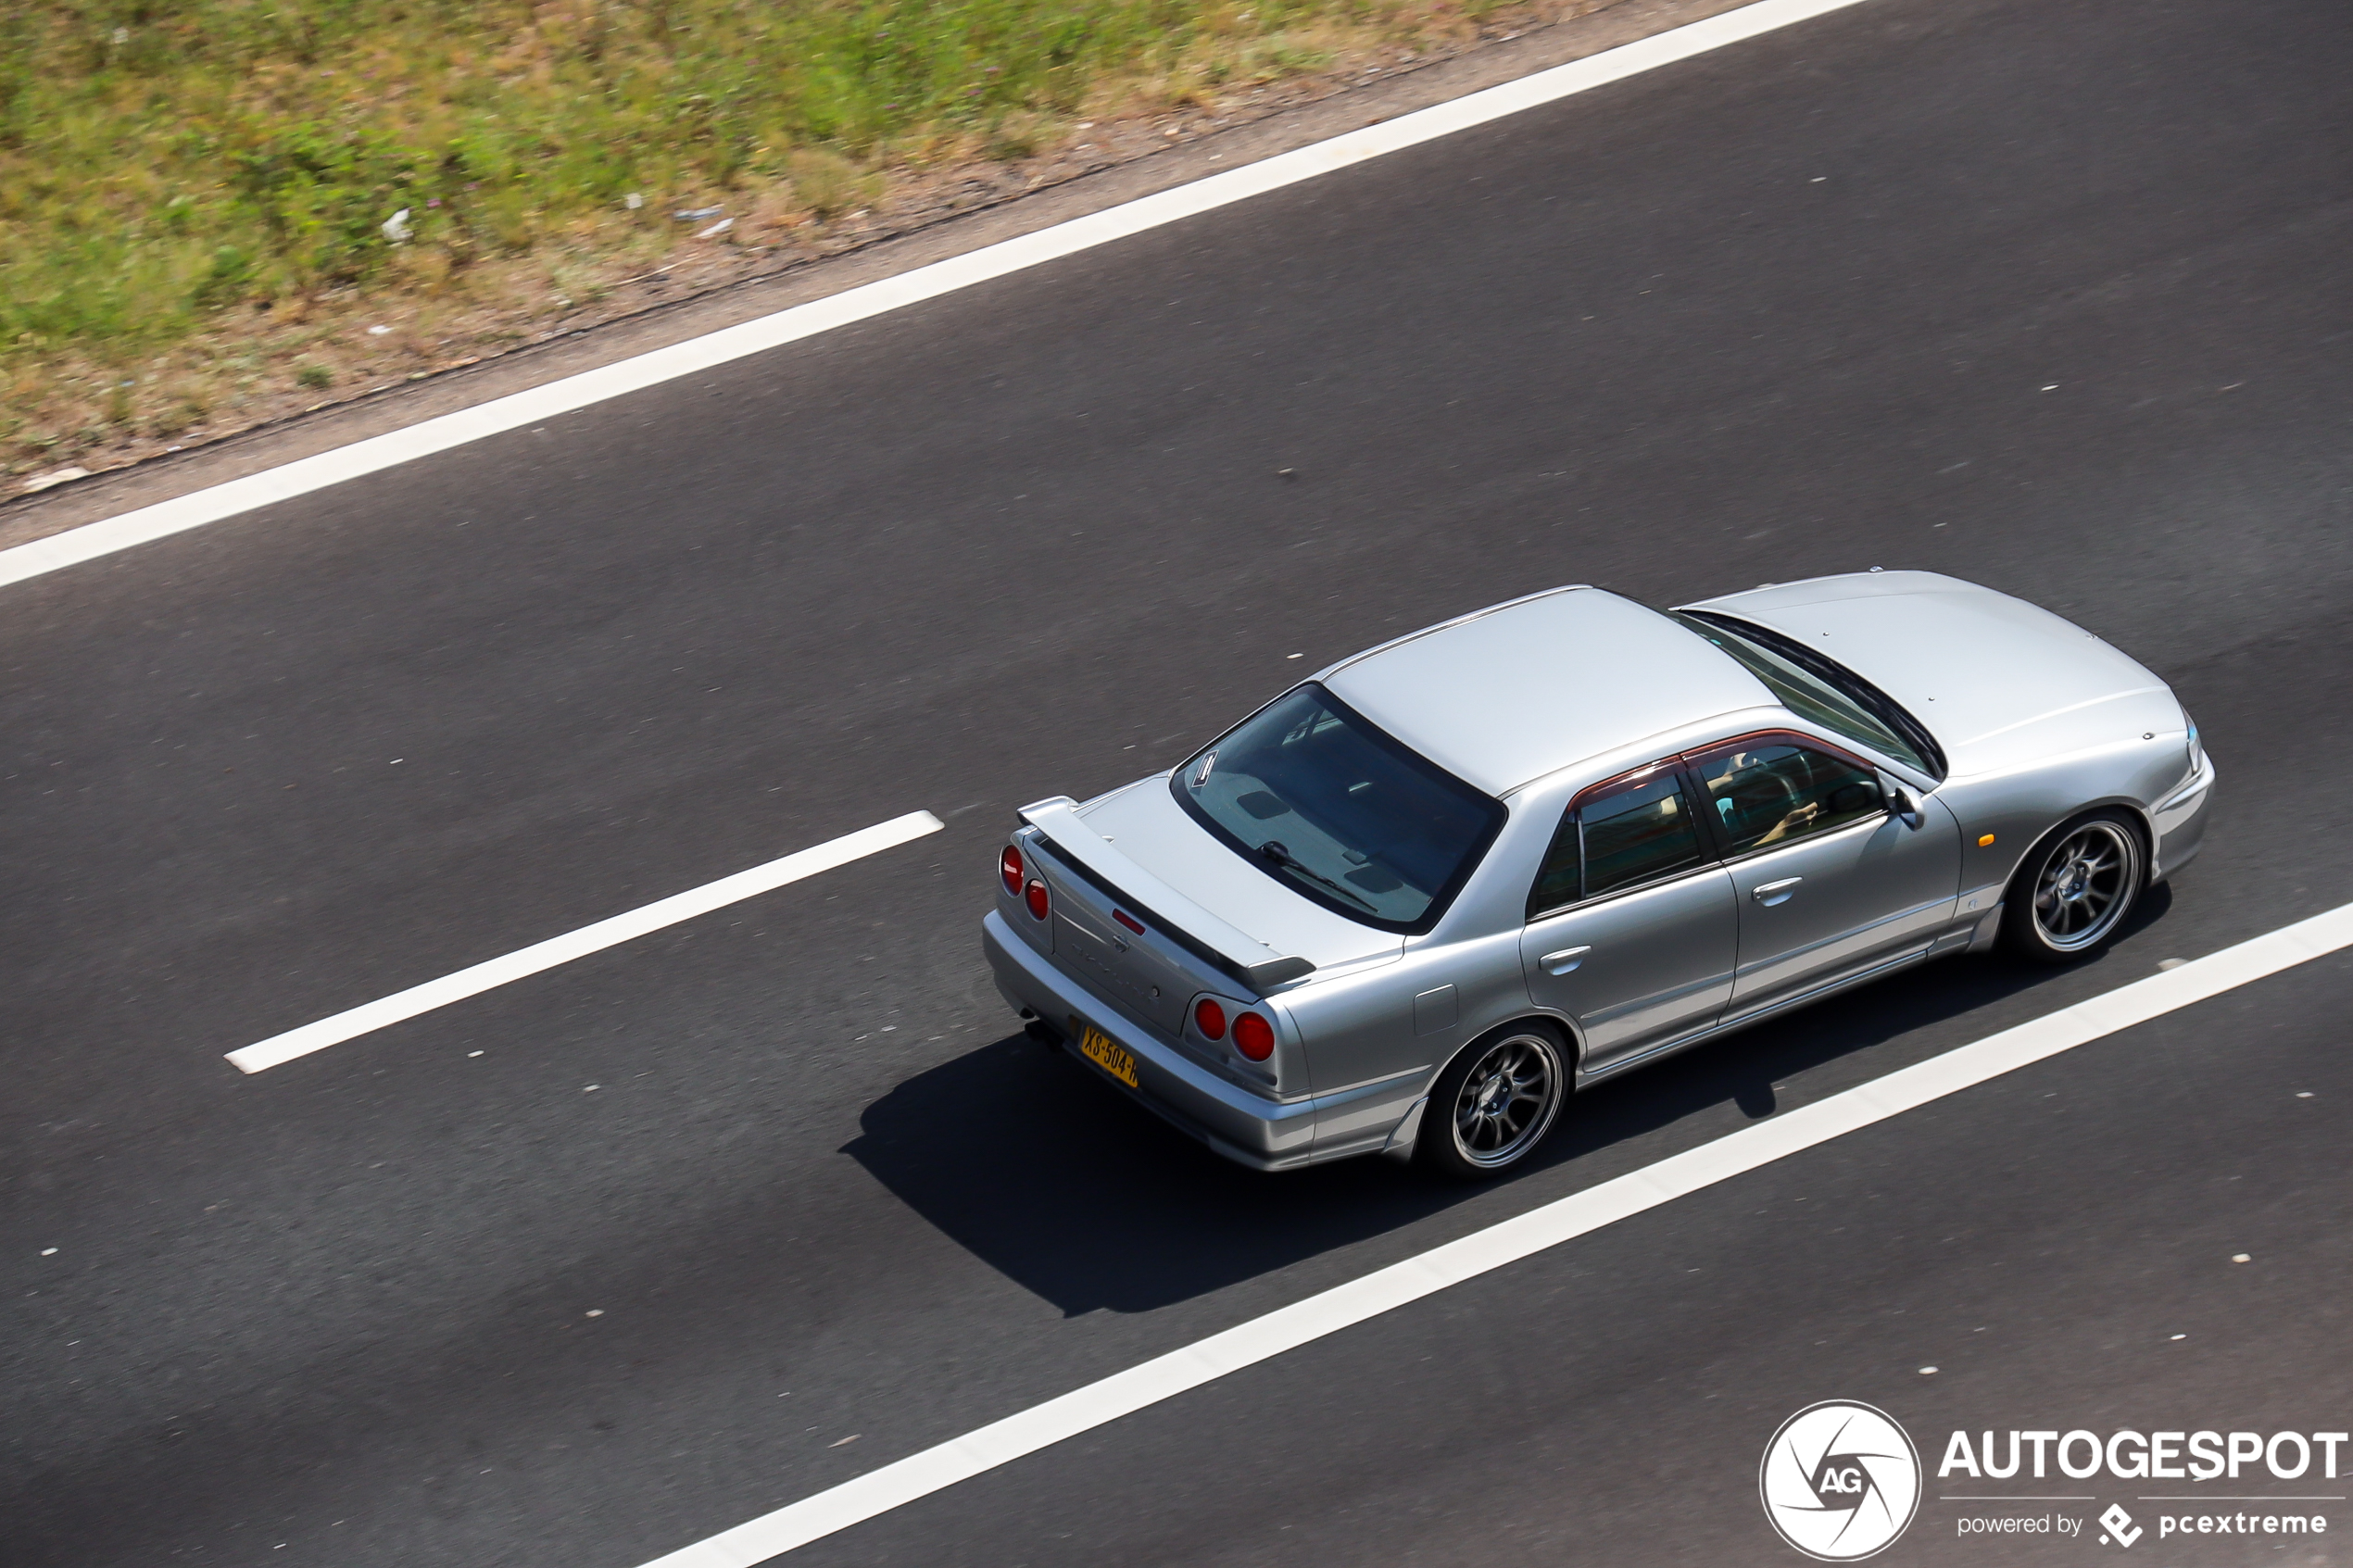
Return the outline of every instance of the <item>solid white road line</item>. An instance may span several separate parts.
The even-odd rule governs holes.
[[[930,812],[919,810],[731,875],[228,1053],[227,1060],[246,1073],[254,1073],[572,960],[941,830],[943,823]]]
[[[1551,1203],[1150,1361],[666,1555],[645,1568],[747,1568],[1068,1437],[1596,1229],[1970,1086],[2353,944],[2353,905],[2347,905],[2010,1029]]]
[[[1755,4],[1367,128],[697,338],[0,552],[0,585],[6,585],[366,475],[980,283],[1461,131],[1854,5],[1861,0],[1760,0]]]

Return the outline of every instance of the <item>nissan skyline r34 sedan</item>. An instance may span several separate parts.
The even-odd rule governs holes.
[[[1082,803],[1063,797],[1030,805],[1001,855],[1001,889],[983,938],[1000,989],[1023,1016],[1121,1091],[1235,1160],[1273,1171],[1379,1150],[1458,1178],[1490,1177],[1527,1160],[1576,1090],[1705,1039],[1935,956],[2002,947],[2033,960],[2077,960],[2110,941],[2141,894],[2198,851],[2214,777],[2195,727],[2163,681],[2087,632],[2020,600],[1936,573],[1873,571],[1738,593],[1662,614],[1593,587],[1560,587],[1467,615],[1343,660],[1284,693],[1178,767]]]

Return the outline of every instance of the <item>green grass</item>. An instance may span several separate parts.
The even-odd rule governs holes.
[[[871,169],[942,137],[1008,157],[1035,145],[1039,119],[1075,113],[1107,76],[1151,69],[1215,34],[1238,59],[1254,47],[1282,71],[1282,30],[1314,17],[1373,19],[1397,9],[1390,0],[850,0],[463,3],[459,0],[18,0],[0,12],[0,356],[128,358],[184,337],[218,311],[376,281],[437,282],[485,257],[625,225],[666,226],[670,208],[755,183],[825,216],[872,186]],[[413,237],[396,245],[380,227],[405,207]],[[646,203],[632,219],[622,205],[633,191]]]

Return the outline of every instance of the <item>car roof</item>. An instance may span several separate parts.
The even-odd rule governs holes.
[[[1658,612],[1601,589],[1571,585],[1498,605],[1388,643],[1334,666],[1319,677],[1327,689],[1389,734],[1483,791],[1500,797],[1577,762],[1725,713],[1777,704],[1769,691],[1743,666],[1694,633]]]

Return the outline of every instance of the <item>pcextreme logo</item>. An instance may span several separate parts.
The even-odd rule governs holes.
[[[1922,1467],[1917,1449],[1902,1426],[1875,1406],[1831,1399],[1808,1406],[1785,1421],[1768,1443],[1759,1471],[1759,1491],[1768,1520],[1789,1546],[1817,1561],[1843,1562],[1869,1558],[1898,1539],[1911,1521],[1920,1501]]]

